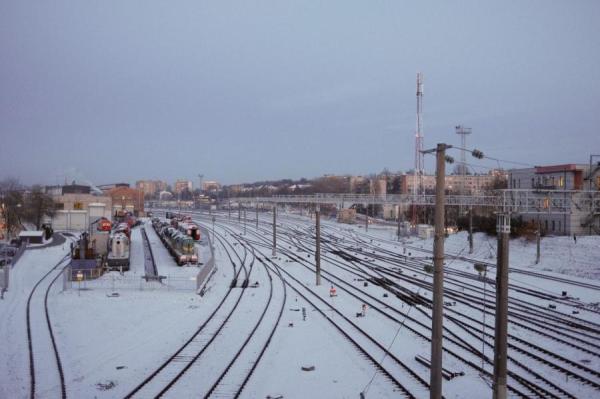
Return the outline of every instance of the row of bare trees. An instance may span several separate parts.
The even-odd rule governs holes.
[[[33,186],[29,188],[24,186],[16,178],[8,178],[0,181],[0,214],[4,223],[4,227],[0,234],[5,235],[8,240],[16,231],[21,229],[23,222],[28,222],[34,224],[39,231],[45,217],[52,217],[55,212],[56,206],[52,196],[44,192],[41,186]]]

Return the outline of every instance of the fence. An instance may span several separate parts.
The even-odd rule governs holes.
[[[141,275],[122,274],[115,272],[107,273],[102,275],[102,269],[94,269],[94,276],[101,275],[96,278],[90,278],[90,269],[82,270],[71,270],[67,267],[63,272],[63,290],[76,289],[116,291],[121,290],[156,291],[196,291],[196,277],[165,276],[161,281],[146,279]]]
[[[19,247],[19,248],[15,254],[12,258],[11,263],[13,267],[15,267],[14,266],[20,258],[24,252],[27,246],[27,244],[23,242]]]

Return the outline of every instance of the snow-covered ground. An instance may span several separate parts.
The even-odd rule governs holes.
[[[48,307],[64,371],[68,397],[123,398],[188,340],[229,295],[197,343],[204,346],[242,292],[240,303],[217,337],[185,375],[164,397],[198,397],[231,360],[268,302],[266,316],[253,338],[215,393],[230,398],[272,331],[280,309],[284,310],[269,345],[241,395],[246,398],[347,398],[357,397],[362,390],[368,398],[396,398],[402,393],[346,338],[334,327],[334,322],[396,376],[417,397],[428,397],[428,391],[382,350],[385,348],[427,382],[430,370],[415,360],[415,356],[429,357],[429,308],[410,305],[374,284],[367,284],[357,273],[375,276],[377,271],[345,263],[330,253],[328,245],[353,246],[349,252],[371,265],[385,265],[370,252],[372,247],[398,254],[409,252],[414,258],[431,256],[432,240],[405,239],[397,243],[394,227],[371,226],[366,233],[363,227],[342,225],[323,219],[323,234],[329,241],[323,246],[323,285],[316,286],[309,234],[314,221],[295,215],[280,215],[280,253],[272,263],[263,260],[270,256],[269,214],[261,215],[261,230],[255,231],[253,223],[236,227],[237,219],[222,213],[217,223],[214,259],[217,267],[202,298],[192,289],[148,289],[102,284],[120,274],[112,272],[78,290],[76,285],[64,291],[60,278],[50,291]],[[0,368],[0,398],[25,398],[29,396],[29,364],[25,325],[26,301],[32,288],[68,251],[68,244],[27,251],[12,271],[10,288],[0,306]],[[511,240],[510,267],[583,282],[598,281],[600,272],[599,237],[578,237],[577,242],[565,237],[543,237],[541,262],[535,265],[535,243]],[[553,304],[559,317],[575,317],[600,325],[600,316],[565,300],[530,296],[524,287],[559,297],[564,289],[578,305],[600,300],[597,290],[529,275],[511,272],[511,299],[541,309]],[[458,322],[486,321],[487,332],[493,334],[493,314],[483,318],[480,310],[460,301],[460,290],[475,295],[485,288],[469,261],[449,258],[447,289],[456,291],[457,305],[446,308],[446,314],[458,321],[446,324],[449,331],[481,349],[480,333],[473,334]],[[444,395],[449,398],[490,397],[489,382],[454,356],[444,352],[444,367],[451,371],[464,371],[466,375],[444,382]],[[517,338],[560,350],[561,354],[596,370],[600,368],[600,358],[555,342],[551,337],[520,327],[525,321],[518,319],[509,328],[514,337],[510,344],[522,347]],[[476,233],[474,254],[469,255],[466,236],[461,232],[445,240],[447,253],[494,262],[496,239]],[[191,279],[198,273],[199,267],[177,267],[149,224],[146,228],[160,274],[175,279]],[[518,353],[509,352],[579,398],[595,391],[573,379],[567,383],[561,374]],[[139,281],[144,273],[144,260],[140,229],[132,230],[131,270],[120,277]],[[429,292],[418,284],[431,280],[420,268],[406,266],[401,274],[412,279],[399,280],[404,288],[430,300]],[[449,349],[477,365],[481,359],[446,340]],[[250,272],[249,282],[259,281],[259,287],[242,291],[240,287],[245,272]],[[211,255],[207,239],[196,246],[204,263]],[[382,303],[358,318],[366,294],[373,303]],[[486,338],[485,355],[493,355],[493,337]],[[41,397],[54,397],[61,393],[56,380],[55,391],[46,390]],[[46,329],[43,317],[32,319],[38,331]],[[283,285],[273,264],[279,268],[282,277],[288,281],[285,299]],[[211,223],[207,215],[197,217],[207,229]],[[524,374],[523,368],[510,362],[509,369]],[[328,296],[331,284],[337,286],[337,297]],[[236,272],[241,272],[234,289],[229,287]],[[358,327],[370,335],[381,347],[359,333]],[[44,341],[35,333],[32,340],[39,346]],[[273,293],[269,302],[268,288],[273,282]],[[364,240],[360,250],[354,239]],[[572,309],[580,309],[581,314],[572,314]],[[301,370],[314,365],[313,371]],[[487,286],[489,296],[494,287]],[[487,274],[493,279],[493,268]]]

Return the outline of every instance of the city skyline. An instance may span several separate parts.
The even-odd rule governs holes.
[[[576,3],[511,2],[496,6],[464,1],[461,6],[425,3],[408,7],[401,4],[367,5],[361,3],[295,4],[267,2],[252,6],[185,2],[173,7],[157,3],[96,5],[59,2],[48,6],[11,2],[0,4],[0,44],[4,54],[0,61],[3,89],[0,93],[1,177],[17,177],[24,183],[56,184],[72,171],[95,184],[151,178],[173,181],[184,177],[196,182],[199,172],[225,184],[338,174],[364,174],[384,170],[409,170],[414,165],[415,101],[415,75],[424,73],[424,142],[427,149],[439,142],[460,143],[453,127],[460,124],[474,129],[466,144],[494,157],[536,165],[586,162],[598,141],[600,90],[600,31],[595,21],[600,5],[592,1]],[[511,168],[510,164],[488,161],[484,166]],[[426,157],[426,170],[432,173],[432,159]]]

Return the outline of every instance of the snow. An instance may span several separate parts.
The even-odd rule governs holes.
[[[406,238],[398,243],[393,226],[350,226],[323,219],[323,235],[329,240],[322,248],[322,285],[316,286],[311,245],[306,243],[312,233],[314,220],[287,213],[278,214],[280,251],[274,260],[289,283],[286,289],[270,264],[269,270],[255,257],[270,258],[270,214],[261,215],[261,230],[256,233],[253,221],[247,223],[245,236],[243,223],[237,226],[237,214],[229,221],[226,213],[220,214],[214,231],[227,245],[216,240],[212,255],[208,235],[212,233],[211,218],[206,214],[193,214],[202,226],[203,240],[196,245],[203,264],[214,256],[217,272],[209,279],[204,297],[196,294],[193,280],[202,266],[177,266],[149,223],[145,225],[160,275],[168,276],[165,284],[144,282],[144,251],[139,227],[132,230],[131,270],[122,275],[114,271],[82,285],[81,291],[76,283],[64,291],[60,277],[50,292],[48,306],[64,370],[68,397],[122,398],[168,358],[204,323],[228,294],[228,298],[188,353],[209,342],[241,294],[240,305],[190,370],[163,397],[196,397],[204,394],[241,346],[268,302],[265,318],[215,392],[219,396],[229,397],[253,363],[272,330],[282,307],[284,311],[267,349],[241,396],[247,398],[283,397],[288,398],[324,397],[353,398],[366,389],[366,398],[395,398],[402,394],[331,323],[335,322],[418,397],[428,397],[427,389],[405,373],[381,348],[386,348],[424,380],[429,381],[429,369],[415,360],[416,355],[429,359],[430,310],[420,305],[412,306],[373,283],[365,284],[360,275],[379,276],[378,271],[365,268],[364,264],[382,265],[369,251],[371,247],[424,258],[431,256],[433,239]],[[553,303],[557,317],[572,317],[600,325],[600,315],[583,306],[599,301],[598,290],[575,285],[579,282],[600,284],[600,237],[579,237],[576,244],[571,237],[543,237],[541,263],[535,264],[535,243],[517,239],[510,242],[511,300],[524,302],[542,314]],[[68,252],[69,243],[27,251],[12,271],[9,289],[0,305],[0,368],[0,398],[24,398],[29,396],[29,364],[25,325],[25,310],[28,295],[36,282]],[[481,310],[460,299],[459,293],[483,293],[493,298],[493,287],[474,278],[473,260],[495,262],[496,239],[476,233],[474,253],[469,256],[466,235],[460,232],[445,239],[446,253],[463,256],[469,259],[446,258],[448,299],[458,303],[445,309],[445,315],[467,324],[444,322],[448,331],[481,349],[481,332],[469,330],[484,318]],[[48,341],[42,299],[32,301],[36,361],[43,376],[38,379],[41,397],[53,397],[60,393]],[[600,369],[600,359],[543,335],[554,327],[538,328],[539,332],[521,327],[537,318],[522,312],[527,320],[511,319],[510,330],[514,337],[551,349],[594,370]],[[463,371],[467,374],[443,383],[446,398],[490,397],[490,383],[450,353],[444,352],[444,367],[451,371]],[[511,350],[509,354],[578,397],[594,396],[593,389],[573,379],[565,383],[563,374]],[[402,275],[416,279],[399,279],[403,287],[431,300],[430,292],[418,284],[431,282],[430,276],[417,267],[401,266]],[[246,256],[245,266],[253,265],[248,281],[260,283],[258,288],[241,289],[228,287]],[[446,339],[444,346],[475,364],[480,364],[481,358]],[[345,248],[364,262],[349,264],[329,251],[332,245]],[[356,317],[367,294],[376,308],[368,308],[365,317]],[[557,299],[529,296],[524,287],[555,295]],[[493,314],[485,314],[486,332],[493,335]],[[485,355],[493,356],[493,338],[487,337]],[[533,271],[558,280],[544,279],[520,272]],[[358,327],[371,335],[379,345],[360,335]],[[282,252],[290,248],[303,264]],[[526,373],[515,363],[509,363],[510,370]],[[330,284],[337,288],[337,297],[329,297]],[[239,242],[254,242],[254,252]],[[489,268],[487,277],[493,281],[495,269]],[[510,339],[511,346],[524,347],[518,341]],[[169,281],[191,282],[177,287]],[[154,388],[148,387],[149,396],[155,396]],[[165,382],[157,379],[157,390]],[[359,237],[365,245],[352,242]],[[314,365],[314,371],[301,370]],[[560,298],[565,289],[569,297]],[[272,282],[273,296],[268,300]]]

